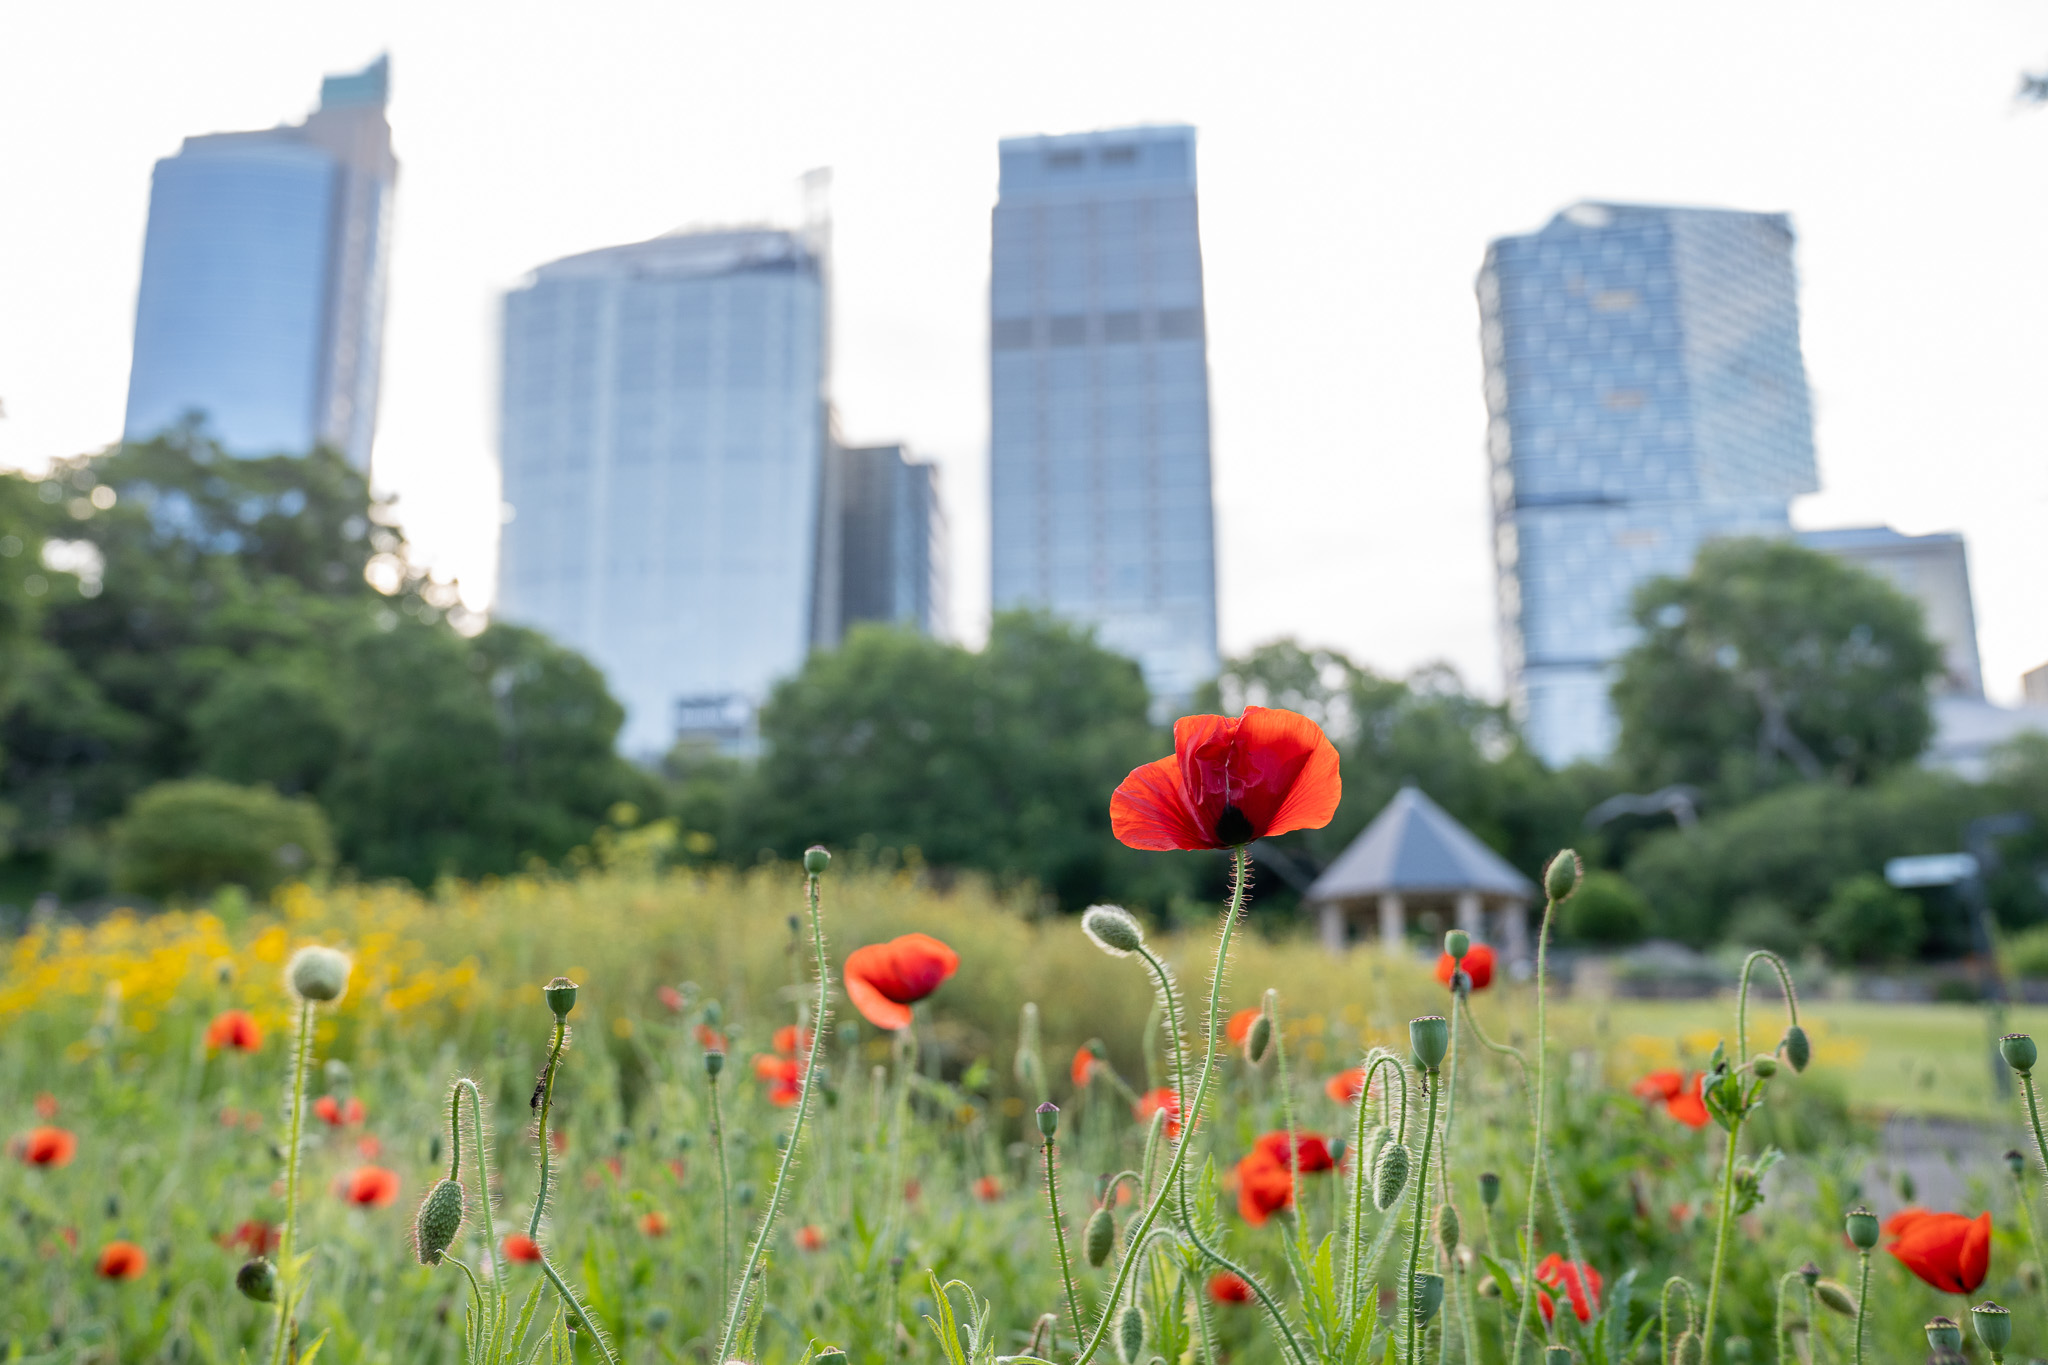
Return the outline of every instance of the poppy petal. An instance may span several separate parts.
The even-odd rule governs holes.
[[[842,971],[842,983],[849,1002],[872,1024],[879,1028],[892,1031],[908,1027],[913,1016],[908,1006],[890,999],[869,980],[869,968],[883,966],[886,960],[884,945],[871,945],[857,950],[847,958]]]
[[[1137,849],[1155,851],[1209,849],[1219,845],[1197,824],[1183,797],[1179,759],[1169,756],[1132,770],[1113,794],[1110,807],[1112,833],[1122,844]]]
[[[1247,706],[1234,745],[1239,764],[1247,770],[1246,787],[1239,805],[1260,837],[1270,837],[1296,830],[1323,828],[1334,815],[1341,798],[1340,762],[1337,751],[1317,723],[1295,712]]]

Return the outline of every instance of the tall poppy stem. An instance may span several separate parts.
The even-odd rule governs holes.
[[[1855,1332],[1854,1365],[1864,1365],[1865,1324],[1867,1315],[1867,1300],[1870,1270],[1870,1252],[1864,1249],[1860,1253],[1860,1271]]]
[[[1438,1093],[1438,1073],[1432,1068],[1422,1079],[1428,1100],[1425,1115],[1425,1130],[1418,1170],[1412,1219],[1411,1243],[1404,1297],[1408,1312],[1406,1359],[1409,1365],[1420,1365],[1418,1335],[1422,1328],[1421,1306],[1416,1297],[1416,1284],[1420,1266],[1420,1253],[1426,1216],[1433,1140],[1435,1135]]]
[[[539,1155],[539,1186],[529,1224],[528,1238],[535,1243],[543,1273],[571,1314],[586,1326],[606,1365],[617,1365],[604,1332],[554,1266],[546,1248],[540,1243],[539,1232],[550,1189],[551,1171],[550,1149],[547,1124],[551,1109],[552,1087],[566,1039],[566,1015],[557,1014],[549,1059],[542,1080],[536,1132]]]
[[[1083,1329],[1058,1200],[1058,1168],[1056,1138],[1046,1135],[1043,1146],[1048,1202],[1057,1255],[1062,1274],[1067,1301],[1076,1339],[1081,1337]]]
[[[1523,1252],[1521,1301],[1510,1365],[1519,1365],[1535,1299],[1533,1286],[1539,1193],[1546,1178],[1547,1055],[1546,1008],[1547,971],[1547,943],[1558,900],[1546,890],[1546,903],[1537,938],[1536,985],[1536,1058],[1533,1103],[1533,1142]],[[1552,1198],[1563,1209],[1553,1187]]]
[[[271,1365],[282,1365],[298,1288],[295,1270],[295,1235],[298,1210],[298,1182],[303,1134],[306,1077],[313,1045],[314,1006],[310,998],[301,1001],[294,1047],[294,1064],[288,1125],[285,1221],[280,1237],[278,1266],[280,1282]]]
[[[711,1138],[717,1159],[720,1197],[721,1300],[733,1290],[730,1262],[731,1258],[731,1204],[729,1163],[724,1138],[718,1074],[707,1069],[709,1096]]]
[[[1703,1353],[1711,1350],[1716,1323],[1716,1312],[1732,1210],[1735,1168],[1743,1117],[1738,1113],[1728,1132],[1721,1189],[1719,1199],[1719,1217],[1704,1320],[1701,1327],[1703,1359],[1711,1358]]]

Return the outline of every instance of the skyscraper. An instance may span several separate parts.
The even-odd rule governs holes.
[[[997,609],[1034,605],[1097,628],[1101,643],[1139,659],[1154,693],[1170,702],[1185,698],[1217,669],[1216,604],[1205,328],[1193,128],[1174,126],[1004,140],[1000,147],[1000,193],[993,214],[991,313],[992,598]]]
[[[1553,764],[1607,753],[1616,730],[1607,695],[1615,662],[1634,640],[1628,609],[1635,586],[1651,576],[1686,573],[1700,544],[1717,535],[1789,535],[1789,500],[1817,488],[1809,396],[1800,348],[1792,228],[1786,215],[1589,203],[1567,208],[1537,232],[1494,241],[1478,278],[1494,509],[1499,618],[1510,698],[1536,751]]]
[[[319,442],[331,445],[367,472],[375,427],[392,203],[397,169],[385,115],[390,65],[383,56],[359,73],[324,79],[319,108],[299,125],[186,138],[178,155],[158,161],[153,176],[124,432],[127,439],[143,440],[197,412],[227,449],[238,455],[302,454]]]
[[[819,529],[818,580],[813,617],[814,644],[835,646],[853,624],[868,621],[901,625],[931,636],[945,633],[945,526],[939,498],[936,465],[909,459],[902,446],[846,447],[833,440],[826,448]]]
[[[684,730],[740,747],[771,683],[801,665],[810,640],[823,438],[823,294],[819,259],[797,234],[771,229],[678,234],[577,255],[543,266],[505,298],[500,442],[504,495],[513,510],[502,539],[498,615],[543,630],[596,661],[629,713],[621,744],[631,754],[659,754]]]

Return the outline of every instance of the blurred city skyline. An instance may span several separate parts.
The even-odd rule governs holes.
[[[495,572],[498,298],[543,261],[695,224],[798,220],[801,171],[834,168],[833,395],[850,441],[903,441],[942,466],[953,536],[954,632],[975,640],[987,620],[987,253],[1001,136],[1185,120],[1199,128],[1224,649],[1294,633],[1391,672],[1446,658],[1487,694],[1499,694],[1475,276],[1491,239],[1532,229],[1576,199],[1693,204],[1791,214],[1823,491],[1794,505],[1799,527],[1875,523],[1968,536],[1987,690],[2012,701],[2019,672],[2048,658],[2045,418],[2048,118],[2014,104],[2019,71],[2048,63],[2048,6],[2002,2],[1926,12],[1902,6],[1721,7],[1708,25],[1624,5],[1448,5],[1382,19],[1337,9],[1256,21],[1217,6],[1039,7],[1024,21],[911,4],[680,14],[625,3],[578,10],[318,6],[284,16],[256,5],[96,6],[18,15],[0,63],[0,261],[0,463],[26,467],[107,444],[120,434],[151,165],[191,135],[296,121],[311,108],[320,77],[390,51],[400,177],[376,472],[425,558],[481,606]]]

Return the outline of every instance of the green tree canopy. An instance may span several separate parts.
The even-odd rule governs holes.
[[[1632,611],[1642,639],[1624,656],[1612,696],[1620,720],[1619,761],[1635,781],[1647,787],[1682,782],[1699,785],[1726,801],[1738,801],[1789,781],[1827,778],[1859,784],[1917,756],[1932,734],[1927,685],[1941,668],[1939,651],[1926,634],[1917,604],[1877,577],[1787,540],[1727,540],[1706,545],[1686,578],[1656,578],[1638,589]]]
[[[306,797],[284,797],[268,787],[247,787],[213,779],[201,778],[160,783],[138,794],[125,817],[115,826],[115,883],[120,888],[153,897],[208,893],[223,885],[238,885],[260,897],[285,881],[325,870],[332,863],[333,847],[327,824],[318,806]]]

